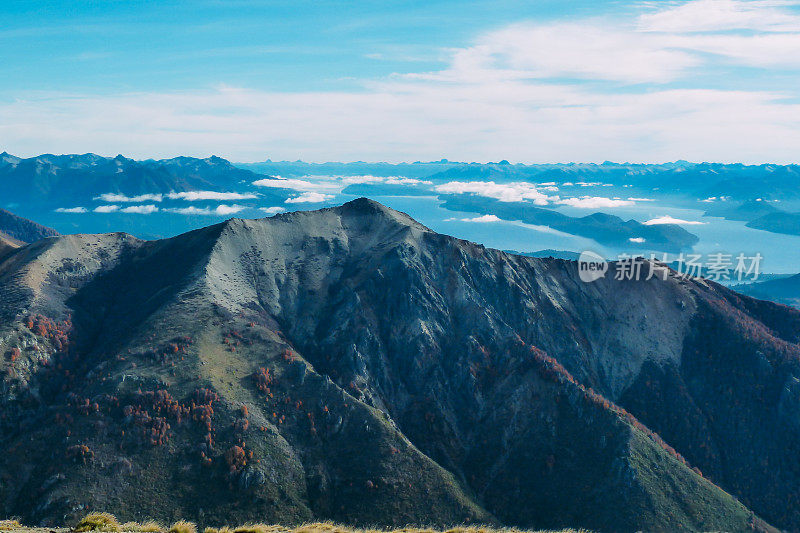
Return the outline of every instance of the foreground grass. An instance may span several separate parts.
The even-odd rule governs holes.
[[[409,527],[397,529],[363,528],[352,528],[328,522],[316,522],[293,527],[262,524],[248,524],[234,527],[226,526],[205,528],[201,533],[590,533],[585,530],[567,529],[547,532],[541,531],[522,530],[514,528],[494,528],[478,526],[461,526],[443,530]],[[181,520],[168,527],[153,521],[120,523],[111,513],[89,513],[73,528],[59,528],[63,531],[75,533],[98,532],[115,533],[199,533],[196,524]],[[15,520],[0,520],[0,532],[13,531],[17,533],[37,532],[41,530],[53,531],[53,528],[33,528],[25,527]]]

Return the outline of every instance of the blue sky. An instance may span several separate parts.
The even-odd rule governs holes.
[[[266,2],[231,0],[142,2],[5,0],[0,6],[0,148],[23,156],[47,152],[92,152],[143,157],[215,154],[242,162],[271,159],[340,160],[509,160],[526,162],[707,160],[757,162],[796,162],[800,156],[800,11],[797,0],[707,0],[644,2],[522,1],[466,2]]]
[[[480,32],[526,18],[544,20],[565,15],[562,1],[527,2],[503,0],[492,2],[421,2],[373,1],[369,2],[247,1],[242,0],[137,2],[113,1],[11,1],[0,6],[0,42],[5,66],[11,73],[0,82],[4,96],[15,96],[21,91],[85,91],[103,93],[118,91],[171,90],[229,85],[280,91],[348,89],[361,89],[359,80],[443,67],[447,59],[446,48],[466,45]],[[597,2],[574,2],[569,11],[574,14],[598,12]]]

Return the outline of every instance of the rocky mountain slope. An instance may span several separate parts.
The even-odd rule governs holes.
[[[0,209],[0,237],[10,243],[22,244],[23,243],[31,243],[44,238],[59,235],[57,231],[27,219],[18,216],[5,209]]]
[[[11,238],[4,234],[0,233],[0,258],[4,256],[19,247],[24,243]]]
[[[600,531],[771,530],[766,522],[791,530],[800,530],[800,462],[800,312],[741,296],[710,282],[677,278],[581,283],[574,261],[511,255],[433,232],[403,214],[361,198],[340,207],[255,220],[232,220],[162,241],[142,241],[125,234],[73,235],[41,241],[14,251],[0,261],[0,473],[0,513],[21,516],[29,523],[62,523],[90,509],[105,509],[126,519],[183,517],[209,523],[255,520],[294,523],[320,517],[355,524],[447,524],[478,522],[535,528],[584,527]]]

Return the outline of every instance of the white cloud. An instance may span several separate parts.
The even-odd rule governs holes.
[[[446,194],[457,194],[470,193],[485,197],[494,198],[504,202],[517,202],[530,201],[538,205],[546,205],[549,201],[559,198],[549,196],[540,192],[535,184],[524,182],[518,182],[502,184],[491,181],[474,181],[466,182],[455,181],[435,186],[434,190],[439,193]]]
[[[646,241],[644,238],[640,237],[632,237],[634,238],[629,238],[629,241],[633,243],[638,243],[640,244],[646,242]]]
[[[675,218],[668,215],[663,216],[651,219],[643,223],[645,225],[659,225],[666,224],[689,225],[703,225],[707,223],[699,221],[691,221]]]
[[[382,183],[392,185],[432,185],[431,181],[417,179],[399,176],[388,176],[359,175],[355,176],[337,176],[336,178],[346,184],[363,184]]]
[[[99,213],[110,213],[115,212],[119,210],[119,206],[117,205],[102,205],[97,207],[92,211]]]
[[[256,199],[259,195],[252,193],[218,192],[214,191],[187,191],[185,192],[172,192],[167,195],[170,199],[177,200],[177,199],[189,201],[216,200],[222,201],[231,200]]]
[[[653,202],[656,200],[649,198],[633,197],[629,197],[628,200],[635,202]]]
[[[615,95],[597,93],[567,85],[512,81],[443,86],[437,83],[404,83],[365,94],[279,94],[239,91],[188,94],[181,98],[166,94],[31,99],[0,104],[0,137],[8,140],[6,149],[20,153],[58,152],[132,152],[142,157],[215,150],[242,161],[262,158],[265,145],[288,159],[334,160],[385,159],[390,152],[393,160],[435,159],[445,155],[454,160],[495,160],[498,153],[521,161],[624,160],[657,161],[682,159],[757,162],[794,162],[800,140],[800,104],[787,101],[782,93],[689,89],[675,89]],[[227,106],[241,111],[221,116],[209,115],[209,110]],[[285,128],[264,128],[265,124],[286,124]]]
[[[245,209],[247,207],[235,204],[231,205],[226,205],[222,204],[215,207],[215,213],[219,215],[226,215],[238,213]]]
[[[285,178],[277,177],[258,180],[252,184],[261,187],[293,189],[302,192],[308,192],[339,193],[345,186],[355,184],[364,184],[383,183],[395,185],[418,185],[422,184],[431,185],[433,182],[398,176],[392,176],[386,177],[367,175],[344,176],[334,175],[308,175],[297,178]]]
[[[337,176],[336,178],[349,185],[352,184],[362,184],[379,183],[384,181],[384,178],[376,176],[370,175],[358,175],[356,176]]]
[[[179,214],[188,215],[212,215],[223,216],[233,214],[240,212],[247,207],[235,204],[231,205],[221,204],[214,208],[200,208],[192,206],[181,208],[168,208],[163,210]]]
[[[449,70],[427,76],[431,79],[454,81],[475,81],[476,75],[510,79],[574,77],[601,80],[611,80],[635,83],[670,81],[689,68],[700,65],[700,59],[682,49],[665,47],[661,36],[612,25],[602,19],[569,23],[540,24],[536,23],[521,23],[487,33],[480,38],[474,46],[456,51]]]
[[[450,160],[585,161],[611,160],[653,162],[679,159],[754,162],[795,162],[800,141],[800,26],[794,2],[775,0],[696,0],[689,2],[650,2],[630,17],[574,19],[569,22],[524,22],[478,35],[469,46],[441,51],[448,61],[443,69],[364,81],[359,90],[334,92],[274,92],[225,87],[202,91],[113,94],[63,94],[27,92],[4,99],[0,105],[0,135],[7,150],[28,156],[40,153],[126,153],[141,157],[219,153],[238,161],[263,159],[266,147],[275,158],[313,160]],[[295,184],[300,192],[322,192],[321,185],[306,177]],[[741,66],[759,68],[757,74],[741,74]]]
[[[471,218],[464,218],[460,221],[467,222],[476,222],[481,223],[494,222],[498,222],[502,220],[495,215],[491,214],[487,214],[482,216]]]
[[[707,203],[712,203],[718,201],[727,201],[731,198],[728,196],[723,196],[719,197],[713,196],[702,200],[700,201]]]
[[[575,198],[566,198],[558,201],[557,203],[571,207],[588,209],[609,208],[628,206],[635,205],[634,201],[628,200],[614,199],[603,197],[590,197]]]
[[[93,199],[111,203],[116,202],[145,202],[147,201],[160,202],[164,199],[162,194],[144,194],[130,197],[123,194],[115,193],[105,193]]]
[[[762,32],[800,32],[800,16],[786,9],[798,3],[784,0],[696,0],[687,2],[650,2],[653,12],[643,14],[639,20],[639,28],[645,31],[658,32],[698,32],[744,30],[752,30]]]
[[[154,213],[159,211],[159,208],[154,205],[137,205],[124,208],[120,210],[125,213],[148,214]]]
[[[59,208],[55,209],[55,212],[62,213],[86,213],[87,209],[84,207],[74,207],[70,208]]]
[[[320,188],[320,183],[313,183],[307,180],[297,179],[276,178],[274,179],[262,179],[253,182],[253,185],[261,187],[278,188],[283,188],[301,191],[314,191]]]
[[[283,207],[277,206],[274,206],[270,207],[261,207],[258,209],[269,215],[273,215],[279,213],[285,212],[287,210]]]
[[[285,201],[285,203],[316,203],[332,200],[335,196],[316,192],[306,192],[296,197],[290,198]]]
[[[166,208],[165,211],[186,215],[211,215],[216,214],[209,208],[200,208],[193,206],[181,208]]]

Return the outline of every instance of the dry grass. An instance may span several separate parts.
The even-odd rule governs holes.
[[[585,530],[564,529],[557,532],[538,532],[521,530],[513,528],[494,528],[475,526],[456,527],[445,530],[438,530],[426,528],[414,528],[410,527],[398,529],[358,529],[343,526],[329,522],[319,522],[306,524],[293,528],[278,525],[250,524],[231,528],[226,526],[218,528],[206,527],[203,533],[591,533]]]
[[[0,531],[10,531],[22,528],[21,524],[16,520],[7,519],[9,520],[0,520]]]
[[[99,512],[94,512],[88,514],[82,519],[78,523],[73,530],[75,533],[79,533],[91,531],[95,531],[112,532],[117,533],[121,531],[121,528],[119,523],[115,516],[109,513]]]
[[[513,528],[494,528],[479,526],[460,526],[442,530],[427,528],[406,527],[397,529],[359,528],[352,528],[329,522],[315,522],[293,527],[255,523],[236,526],[206,527],[202,533],[591,533],[586,530],[565,529],[556,531],[532,531]],[[182,520],[175,523],[168,529],[155,521],[139,522],[128,522],[120,525],[115,517],[108,513],[90,513],[83,518],[72,531],[78,533],[93,531],[119,533],[197,533],[197,526],[192,522]],[[15,520],[1,520],[0,531],[10,531],[24,528]]]
[[[197,527],[195,523],[183,520],[175,522],[168,531],[168,533],[197,533]]]
[[[142,523],[134,522],[128,522],[121,525],[121,529],[123,532],[146,533],[164,533],[167,529],[162,525],[154,521],[147,521]]]

